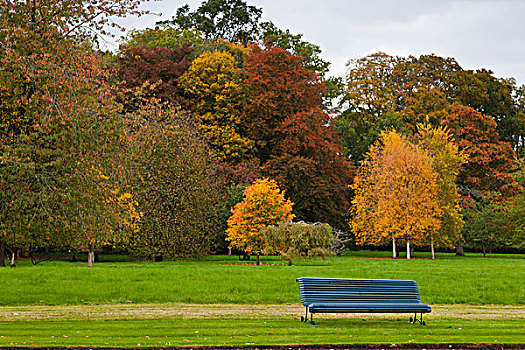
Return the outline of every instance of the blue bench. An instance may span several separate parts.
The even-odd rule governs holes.
[[[408,280],[376,280],[302,277],[297,279],[299,286],[301,303],[306,307],[306,316],[301,317],[302,322],[308,322],[308,313],[310,313],[310,323],[314,325],[313,315],[317,313],[414,313],[414,318],[410,317],[410,322],[414,323],[418,321],[421,325],[427,324],[423,320],[423,313],[431,313],[431,306],[421,303],[417,282]],[[419,312],[420,318],[416,318]]]

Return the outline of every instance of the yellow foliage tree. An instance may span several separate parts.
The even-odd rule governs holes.
[[[217,51],[213,52],[205,52],[193,61],[187,72],[180,78],[179,85],[185,94],[190,98],[192,111],[195,115],[199,129],[216,150],[220,160],[233,164],[243,161],[253,147],[253,142],[247,138],[241,135],[242,112],[245,95],[244,91],[242,69],[238,67],[234,58],[230,53]]]
[[[419,141],[418,145],[429,152],[433,159],[433,168],[437,175],[437,185],[439,201],[442,213],[441,218],[441,226],[439,231],[428,230],[426,239],[430,241],[432,259],[435,259],[434,246],[452,247],[461,240],[461,232],[464,222],[462,218],[460,204],[460,196],[457,189],[456,180],[463,164],[467,162],[468,155],[459,149],[457,145],[453,142],[451,134],[443,127],[433,127],[428,124],[418,124]]]
[[[260,235],[260,230],[272,225],[276,225],[293,219],[292,209],[293,203],[284,197],[284,193],[279,190],[277,183],[273,180],[263,179],[257,181],[252,185],[246,188],[244,192],[244,198],[242,202],[236,205],[232,212],[232,216],[227,221],[228,227],[226,231],[227,236],[226,240],[230,241],[230,247],[245,251],[248,255],[257,254],[257,263],[259,266],[259,255],[262,249],[262,243]]]
[[[427,232],[439,229],[441,210],[439,203],[436,180],[437,175],[432,167],[432,159],[428,153],[410,142],[406,138],[394,131],[382,133],[380,139],[370,147],[365,159],[361,165],[352,187],[356,194],[352,203],[353,217],[350,224],[356,235],[357,243],[376,245],[392,241],[393,245],[393,256],[396,257],[396,239],[404,239],[407,244],[407,259],[410,259],[410,243],[412,239],[417,242],[423,240]]]

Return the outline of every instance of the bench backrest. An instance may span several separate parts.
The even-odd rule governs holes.
[[[332,303],[420,303],[420,299],[418,287],[416,281],[406,280],[376,280],[354,279],[319,278],[301,277],[296,280],[299,284],[301,303],[306,306],[312,303],[319,302]]]

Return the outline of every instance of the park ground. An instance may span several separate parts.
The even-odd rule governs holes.
[[[105,261],[91,269],[84,267],[85,262],[46,261],[34,266],[27,260],[15,268],[0,269],[3,291],[0,295],[0,347],[46,347],[77,346],[100,347],[245,346],[257,347],[300,344],[387,344],[391,347],[410,346],[432,348],[429,344],[449,344],[456,348],[469,347],[465,343],[494,347],[504,344],[518,349],[525,343],[525,255],[494,255],[487,258],[474,254],[461,258],[448,254],[439,254],[436,261],[429,260],[426,253],[416,253],[415,260],[389,259],[387,252],[356,252],[331,260],[297,261],[290,267],[276,257],[262,257],[262,267],[239,261],[237,257],[215,256],[197,260],[182,260],[158,263],[129,261],[125,262]],[[304,311],[299,301],[296,278],[301,276],[324,277],[413,279],[418,282],[422,302],[432,305],[432,313],[425,315],[426,326],[408,323],[409,314],[316,314],[317,325],[313,326],[298,321]]]

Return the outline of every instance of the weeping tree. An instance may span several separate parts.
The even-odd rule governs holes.
[[[326,256],[331,257],[334,253],[330,249],[335,239],[331,225],[319,223],[312,224],[301,222],[297,223],[289,222],[284,222],[276,226],[270,226],[260,231],[261,238],[263,243],[263,252],[266,254],[279,254],[282,259],[288,260],[289,266],[292,266],[292,258],[308,259],[316,257],[326,258]]]

